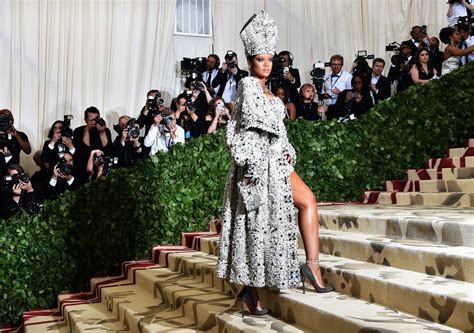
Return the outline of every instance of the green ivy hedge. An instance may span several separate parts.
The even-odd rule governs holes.
[[[54,201],[46,203],[40,213],[32,217],[22,212],[0,223],[0,323],[17,323],[22,311],[33,308],[53,306],[58,292],[85,289],[91,276],[118,273],[122,261],[147,256],[150,248],[155,244],[179,242],[180,232],[206,228],[208,219],[220,216],[224,186],[230,159],[221,133],[205,136],[173,149],[169,154],[158,154],[130,169],[113,170],[110,175],[75,192],[69,192]],[[428,85],[413,87],[389,100],[379,104],[369,113],[357,121],[348,123],[295,121],[287,124],[289,136],[298,153],[296,170],[316,193],[320,201],[343,201],[358,200],[364,189],[382,189],[384,179],[402,178],[407,167],[423,167],[428,157],[443,157],[448,147],[464,146],[474,122],[474,64],[471,64]]]

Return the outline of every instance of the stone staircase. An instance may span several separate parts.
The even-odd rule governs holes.
[[[447,159],[430,161],[427,169],[409,170],[407,180],[386,182],[386,192],[368,192],[364,199],[378,204],[319,204],[320,241],[320,263],[326,282],[334,286],[337,291],[326,294],[318,294],[311,291],[304,294],[300,288],[277,292],[264,289],[258,290],[262,300],[272,311],[271,315],[261,317],[249,316],[241,317],[239,302],[235,299],[240,287],[216,278],[215,269],[220,223],[212,220],[208,232],[183,233],[180,246],[158,246],[154,248],[150,259],[123,263],[121,276],[93,279],[91,293],[59,295],[57,309],[25,312],[22,330],[27,333],[52,332],[304,332],[474,332],[474,210],[468,201],[449,199],[454,192],[459,198],[473,193],[474,166],[458,163],[462,159],[470,161],[474,140],[470,140],[467,148],[451,149]],[[402,194],[422,197],[415,200],[398,198]],[[429,196],[435,194],[448,196],[436,201]],[[305,259],[302,243],[300,240],[300,262]]]
[[[444,158],[432,158],[427,161],[427,168],[407,170],[407,180],[391,180],[385,182],[385,191],[367,191],[363,193],[363,202],[373,204],[421,205],[428,206],[469,207],[474,207],[474,139],[469,139],[466,147],[460,148],[452,148],[448,150],[448,156]]]

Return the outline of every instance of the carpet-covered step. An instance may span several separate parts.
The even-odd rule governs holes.
[[[466,208],[426,207],[411,206],[405,207],[382,205],[340,205],[336,206],[319,206],[318,211],[320,230],[326,229],[373,235],[401,240],[418,240],[438,244],[442,244],[455,246],[474,247],[474,210]]]
[[[450,148],[448,151],[448,157],[453,158],[459,157],[474,156],[474,147],[464,147],[460,148]]]
[[[262,288],[259,292],[264,302],[272,311],[272,316],[266,320],[273,321],[272,317],[281,317],[293,325],[302,325],[300,327],[308,327],[315,332],[365,332],[387,330],[391,330],[399,332],[420,331],[457,331],[442,325],[438,325],[431,322],[422,320],[413,316],[388,309],[383,306],[375,304],[370,304],[364,301],[335,292],[328,294],[317,294],[311,291],[303,295],[300,289],[285,290],[279,293]],[[217,263],[217,257],[201,252],[190,253],[176,252],[168,255],[168,262],[171,268],[176,267],[194,267],[199,260],[210,260]],[[202,238],[199,240],[201,248],[205,248],[212,252],[216,247],[218,236]],[[237,314],[230,315],[226,313],[217,316],[217,321],[223,325],[229,324],[229,320],[239,323],[241,320]],[[255,322],[254,317],[246,319],[255,326],[255,332],[260,332],[261,328]],[[147,282],[140,283],[150,289],[154,286],[149,278]],[[294,332],[294,330],[282,330],[274,322],[272,325],[277,331]],[[139,283],[139,275],[145,275],[151,273],[147,271],[139,271],[137,275],[137,283]],[[215,266],[209,264],[210,276],[214,275]],[[193,269],[189,274],[201,276]]]
[[[474,247],[451,246],[413,240],[403,240],[371,235],[322,229],[320,233],[320,252],[328,254],[376,264],[404,269],[466,282],[474,283]]]
[[[411,169],[407,171],[407,180],[411,181],[428,180],[443,180],[466,179],[474,179],[474,167],[469,167],[467,168],[453,168],[431,169]]]
[[[468,157],[440,158],[435,158],[429,159],[427,163],[428,169],[456,168],[473,167],[474,167],[474,156],[466,156]]]
[[[324,254],[320,254],[320,265],[324,272],[324,279],[338,291],[357,298],[364,299],[372,303],[382,304],[387,307],[408,313],[418,317],[462,330],[471,331],[474,327],[474,284],[424,274],[416,272],[339,257]],[[299,260],[304,261],[305,257],[303,249],[301,251]]]
[[[399,180],[395,180],[385,181],[385,192],[419,192],[423,193],[428,192],[457,192],[474,193],[474,179],[455,179],[451,180],[427,180],[417,181]]]
[[[363,203],[387,205],[401,205],[437,206],[456,207],[465,208],[474,207],[474,193],[454,192],[427,193],[413,192],[392,192],[370,191],[365,191],[363,194]]]

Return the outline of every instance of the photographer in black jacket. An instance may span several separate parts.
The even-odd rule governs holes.
[[[87,125],[79,127],[74,130],[73,137],[74,146],[76,149],[74,156],[74,162],[77,173],[77,177],[80,183],[86,183],[89,178],[87,171],[87,164],[91,151],[98,149],[102,151],[109,156],[112,154],[112,145],[111,132],[107,127],[104,119],[100,117],[100,111],[95,107],[91,106],[84,111],[84,120]]]
[[[242,78],[247,76],[250,74],[248,72],[239,68],[237,55],[234,51],[228,50],[225,56],[225,60],[222,64],[221,68],[212,82],[212,88],[220,87],[219,88],[215,95],[224,99],[225,103],[228,103],[236,99],[236,95],[238,83]]]
[[[293,56],[290,51],[282,51],[278,54],[278,58],[280,62],[280,65],[283,69],[283,82],[280,83],[289,91],[289,102],[296,103],[299,101],[298,89],[301,85],[299,70],[297,68],[293,68],[293,60],[294,62]]]
[[[0,148],[1,154],[4,158],[5,165],[18,164],[20,163],[20,152],[22,151],[26,154],[31,154],[31,147],[28,138],[26,134],[22,132],[17,130],[14,126],[14,119],[13,115],[10,110],[6,109],[2,109],[0,112]]]
[[[142,145],[140,141],[140,136],[139,127],[134,118],[130,118],[128,115],[124,115],[119,118],[118,124],[114,124],[114,129],[118,135],[113,144],[113,157],[117,157],[118,159],[117,167],[128,167],[133,166],[142,155]]]
[[[51,167],[53,166],[56,161],[58,153],[64,152],[68,151],[72,156],[76,150],[73,143],[72,139],[73,131],[70,129],[69,124],[65,124],[65,122],[61,120],[56,120],[53,124],[50,129],[48,135],[49,140],[46,140],[44,143],[40,158],[41,162],[46,163]]]
[[[53,169],[53,173],[47,185],[46,195],[48,199],[55,198],[67,190],[75,190],[81,185],[78,180],[74,177],[75,172],[74,170],[73,155],[67,151],[63,153],[59,153],[57,157],[57,162],[52,169]]]
[[[7,167],[7,175],[3,177],[2,188],[0,195],[0,218],[7,218],[20,208],[23,208],[30,213],[34,213],[38,211],[39,207],[39,203],[41,199],[38,194],[34,189],[27,173],[19,164],[13,164]]]

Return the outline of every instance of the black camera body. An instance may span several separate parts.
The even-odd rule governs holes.
[[[68,176],[72,174],[72,168],[68,163],[64,157],[64,153],[58,153],[58,161],[57,165],[59,172],[65,176]]]
[[[205,57],[189,58],[184,57],[181,61],[181,75],[183,76],[190,77],[190,76],[193,72],[202,73],[207,70],[207,58]]]
[[[2,184],[2,188],[4,191],[6,190],[10,190],[14,187],[12,186],[19,184],[20,182],[27,183],[31,180],[30,179],[28,175],[25,171],[22,171],[14,175],[8,175],[4,176],[4,179]]]
[[[61,136],[61,137],[72,138],[73,136],[73,131],[71,127],[71,121],[73,118],[73,116],[71,115],[64,115],[63,125],[60,130]]]
[[[140,132],[139,127],[138,129],[136,125],[135,127],[136,121],[136,119],[135,118],[131,118],[127,123],[125,128],[128,132],[128,134],[127,139],[129,140],[138,138],[140,136]]]
[[[185,100],[185,105],[190,111],[194,111],[196,108],[193,102],[192,101],[192,91],[190,90],[184,90],[183,95],[185,96],[186,102]]]
[[[99,116],[94,119],[95,123],[101,126],[102,127],[104,127],[106,124],[105,120],[101,117]]]
[[[160,124],[164,125],[165,127],[170,125],[173,121],[174,119],[172,115],[167,115],[169,116],[165,116],[161,121]]]
[[[97,165],[102,166],[110,166],[114,165],[118,163],[118,158],[114,157],[102,156],[96,156],[94,161]]]
[[[319,96],[322,94],[326,71],[325,68],[330,66],[329,62],[320,62],[312,64],[314,65],[310,73],[311,78],[312,76],[312,81]]]
[[[147,107],[152,117],[154,117],[160,113],[160,109],[164,104],[164,99],[162,98],[160,93],[158,93],[154,96],[148,96],[147,101]]]
[[[11,133],[3,133],[1,134],[0,135],[0,150],[3,150],[5,147],[11,150],[10,146],[11,140],[12,142],[13,137]]]
[[[400,47],[401,46],[397,41],[387,44],[386,47],[386,52],[392,52],[391,60],[394,65],[399,65],[404,63],[405,61],[405,56],[401,50]]]

